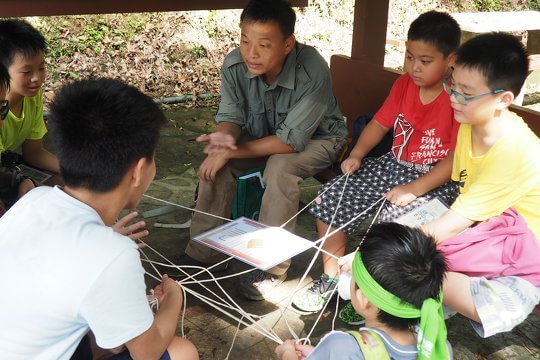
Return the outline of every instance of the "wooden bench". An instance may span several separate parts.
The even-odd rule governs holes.
[[[361,114],[374,113],[381,107],[389,92],[393,83],[402,73],[398,71],[382,67],[361,59],[355,59],[342,55],[335,55],[331,57],[330,67],[333,84],[333,90],[343,115],[347,118],[349,133],[351,135],[354,121]],[[517,105],[512,105],[511,109],[524,119],[533,131],[540,137],[540,113]],[[340,174],[340,166],[335,163],[332,167],[314,176],[318,180],[323,183]]]

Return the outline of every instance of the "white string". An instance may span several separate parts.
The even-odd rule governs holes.
[[[238,325],[232,341],[231,344],[230,348],[225,359],[226,360],[228,360],[234,346],[235,341],[239,332],[240,326],[242,324],[238,323]],[[242,316],[241,321],[243,318]]]
[[[335,186],[343,177],[347,177],[348,179],[349,174],[348,173],[341,175],[334,183],[322,192],[319,194],[299,211],[279,227],[284,228],[286,224],[287,224],[295,218],[306,209],[321,196]],[[336,211],[337,209],[339,207],[336,207]]]
[[[143,194],[143,196],[151,199],[171,205],[182,208],[187,210],[196,212],[227,221],[231,221],[233,220],[227,218],[216,215],[199,210],[185,206],[178,204],[162,199],[157,198],[147,194]]]

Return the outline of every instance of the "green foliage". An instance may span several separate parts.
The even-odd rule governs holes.
[[[205,48],[201,46],[196,45],[191,49],[191,53],[198,59],[205,58],[207,57],[207,52]]]
[[[530,10],[533,10],[540,11],[540,0],[528,0],[528,6]]]

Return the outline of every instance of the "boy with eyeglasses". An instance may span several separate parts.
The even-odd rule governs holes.
[[[30,179],[22,178],[11,173],[1,172],[0,170],[0,217],[4,214],[7,209],[7,206],[15,200],[23,195],[34,187],[34,183]],[[2,128],[3,122],[9,111],[9,101],[5,100],[6,90],[9,89],[9,82],[10,80],[8,72],[0,62],[0,129]]]
[[[459,47],[454,71],[444,86],[450,97],[455,118],[460,124],[453,164],[452,179],[459,182],[460,194],[449,210],[440,218],[423,226],[424,231],[434,237],[447,258],[449,270],[443,286],[445,304],[468,318],[479,335],[483,337],[510,330],[525,319],[540,300],[540,161],[540,141],[521,118],[508,109],[523,85],[528,73],[528,55],[522,44],[512,35],[500,33],[479,35]]]

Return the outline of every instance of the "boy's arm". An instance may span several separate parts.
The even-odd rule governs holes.
[[[159,359],[163,354],[171,342],[175,333],[183,300],[180,286],[173,280],[164,274],[162,284],[156,288],[156,297],[162,299],[159,303],[159,310],[156,312],[153,323],[149,329],[140,335],[125,344],[128,349],[131,357],[135,360],[142,359]]]
[[[343,173],[353,173],[359,168],[363,159],[383,138],[390,129],[380,124],[374,117],[366,126],[362,132],[355,146],[347,159],[342,162],[341,168]]]
[[[387,200],[396,205],[404,206],[415,200],[418,197],[450,181],[451,175],[454,152],[450,151],[447,157],[440,161],[428,172],[417,179],[407,184],[397,185],[385,194]]]
[[[474,224],[474,221],[463,216],[451,209],[447,210],[440,218],[424,225],[420,228],[427,234],[433,236],[436,242],[440,243],[452,237],[457,235]]]
[[[58,161],[55,155],[52,154],[43,148],[43,143],[42,139],[26,139],[22,145],[22,153],[24,160],[33,166],[55,173],[60,173],[60,169]]]

